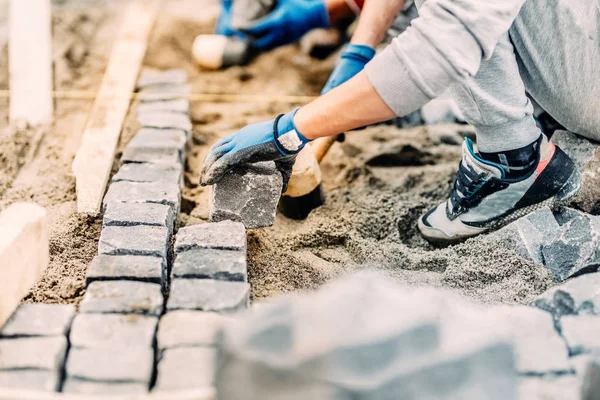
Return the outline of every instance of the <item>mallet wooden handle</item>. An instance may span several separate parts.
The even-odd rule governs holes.
[[[311,146],[315,155],[317,161],[319,164],[329,150],[330,148],[337,139],[339,135],[332,136],[319,138],[315,140],[311,143]]]

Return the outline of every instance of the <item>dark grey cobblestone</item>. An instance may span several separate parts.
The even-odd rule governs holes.
[[[556,220],[560,226],[562,226],[574,219],[585,215],[584,213],[578,210],[571,208],[567,207],[563,207],[554,212]]]
[[[120,162],[125,165],[127,163],[149,163],[170,164],[182,162],[182,154],[179,148],[143,147],[128,146],[124,151],[120,159]]]
[[[30,304],[21,304],[5,324],[0,331],[0,336],[5,337],[30,336],[46,336],[65,335],[68,331],[75,314],[75,307],[71,305],[32,303]]]
[[[215,346],[217,339],[217,335],[220,330],[230,319],[229,317],[211,312],[181,310],[169,312],[162,317],[159,323],[157,338],[158,348],[162,349],[179,347],[202,346]]]
[[[167,227],[171,233],[174,226],[175,218],[172,207],[168,205],[153,203],[118,203],[115,202],[107,204],[104,214],[103,227],[112,226],[133,226],[142,225]]]
[[[133,314],[129,315],[107,314],[88,314],[82,313],[75,318],[70,335],[70,342],[72,347],[83,348],[108,348],[112,349],[123,348],[136,348],[147,349],[152,348],[156,329],[158,322],[158,318],[151,316],[145,316]]]
[[[175,85],[155,85],[142,88],[139,92],[138,98],[143,102],[149,101],[166,100],[170,100],[184,98],[188,98],[190,94],[191,90],[190,86],[186,84],[177,84]]]
[[[22,389],[26,390],[35,391],[53,392],[58,390],[60,382],[59,375],[59,371],[40,370],[32,369],[24,369],[19,370],[12,370],[0,371],[0,388]]]
[[[156,101],[140,103],[137,107],[136,111],[138,116],[145,113],[159,111],[177,113],[185,114],[189,114],[190,106],[189,100],[185,99],[173,99],[175,100],[160,101]]]
[[[249,299],[249,286],[247,283],[222,281],[203,279],[175,279],[171,284],[171,292],[166,306],[169,311],[181,309],[224,312],[233,311],[247,308]]]
[[[158,284],[145,282],[123,281],[97,281],[91,283],[87,288],[80,306],[80,312],[87,313],[121,313],[128,314],[132,313],[158,316],[162,313],[163,305],[163,296],[161,292],[161,286]]]
[[[179,253],[176,258],[172,270],[172,278],[199,278],[247,282],[246,253],[241,251],[206,249],[196,249]]]
[[[559,286],[554,287],[550,289],[533,301],[531,305],[549,312],[557,319],[565,315],[591,315],[600,314],[600,273],[593,273],[584,275],[574,278]]]
[[[140,75],[137,82],[136,87],[138,89],[149,86],[158,85],[170,85],[185,84],[188,77],[186,71],[182,69],[154,70],[144,69]]]
[[[147,128],[166,129],[180,129],[186,132],[189,139],[192,128],[192,124],[189,118],[186,114],[175,113],[166,111],[151,111],[149,112],[138,112],[137,119],[140,125]]]
[[[113,182],[123,181],[142,182],[153,182],[164,181],[181,185],[182,181],[182,167],[180,163],[168,164],[142,163],[135,164],[131,163],[129,164],[124,164],[112,178]]]
[[[163,261],[167,259],[169,240],[169,229],[164,227],[138,225],[140,226],[109,226],[102,229],[98,247],[98,251],[99,255],[140,255],[160,257]]]
[[[153,391],[167,391],[206,388],[212,387],[214,382],[214,377],[216,362],[216,351],[214,348],[202,347],[189,347],[185,348],[168,349],[163,351],[161,359],[158,364],[158,372],[156,384]]]
[[[200,224],[182,228],[178,232],[176,236],[175,252],[178,253],[194,249],[203,249],[238,250],[246,253],[247,243],[246,234],[243,223],[228,221],[224,221],[217,223]]]
[[[104,207],[113,202],[130,203],[151,203],[164,204],[172,207],[178,215],[180,203],[180,188],[178,184],[168,183],[164,182],[154,183],[122,182],[113,182],[110,186],[104,200]]]
[[[161,283],[164,269],[166,268],[165,261],[159,257],[147,256],[121,255],[122,256],[99,255],[94,258],[88,267],[86,274],[86,284],[89,285],[92,281],[115,280],[130,280],[148,282]]]
[[[4,339],[0,340],[0,370],[21,369],[37,369],[57,371],[62,367],[64,361],[67,344],[67,339],[63,336],[55,336],[51,337],[38,337],[24,338]]]
[[[171,162],[182,162],[185,158],[185,150],[188,139],[188,135],[185,131],[177,129],[165,129],[141,128],[127,145],[124,150],[122,158],[129,161],[146,161],[141,159],[133,160],[133,154],[146,154],[146,158],[153,155],[157,158],[172,154],[171,151],[177,151],[179,157],[175,160],[171,160]]]
[[[75,348],[70,350],[68,359],[66,365],[66,373],[68,377],[94,381],[139,382],[148,385],[151,379],[154,360],[154,351],[150,348],[146,349],[136,348],[127,348],[109,349],[105,348],[87,349],[83,349]]]
[[[75,394],[102,395],[135,394],[140,394],[148,392],[148,384],[136,382],[112,382],[92,381],[73,378],[68,378],[64,381],[62,392],[66,393]]]

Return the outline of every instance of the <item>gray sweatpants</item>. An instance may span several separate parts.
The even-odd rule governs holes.
[[[466,120],[476,128],[478,148],[486,152],[496,152],[520,148],[535,141],[541,135],[532,116],[533,106],[527,97],[526,92],[545,110],[567,129],[586,137],[600,141],[600,7],[599,0],[527,0],[509,31],[499,42],[492,57],[483,61],[477,74],[472,78],[452,86],[450,90]]]

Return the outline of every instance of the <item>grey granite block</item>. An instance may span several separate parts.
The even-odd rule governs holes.
[[[163,261],[167,259],[170,236],[169,228],[157,226],[140,226],[110,226],[102,228],[98,246],[98,255],[139,255],[160,257]]]
[[[247,283],[222,281],[203,279],[175,279],[171,284],[171,290],[167,305],[169,311],[181,309],[224,312],[233,311],[247,308],[249,299],[249,286]]]
[[[200,224],[181,228],[176,235],[175,252],[178,253],[194,249],[203,249],[237,250],[245,252],[247,247],[246,232],[242,223],[229,221],[225,221],[217,223]]]
[[[175,100],[157,101],[145,102],[138,104],[136,110],[138,116],[144,113],[159,111],[164,112],[168,112],[185,114],[189,114],[190,106],[189,100],[185,99],[173,99]]]
[[[133,314],[129,315],[95,314],[88,314],[82,313],[75,318],[70,335],[70,342],[72,347],[85,348],[108,348],[112,349],[121,348],[138,348],[147,349],[153,347],[155,333],[159,318],[151,316],[145,316]]]
[[[600,393],[600,352],[595,351],[588,359],[583,375],[581,393],[580,391],[581,400],[598,400]]]
[[[138,225],[157,226],[167,227],[171,232],[174,226],[175,218],[172,207],[168,205],[153,203],[114,203],[108,203],[104,212],[103,227],[112,226],[134,226]]]
[[[593,350],[600,351],[600,316],[583,315],[577,316],[565,316],[561,318],[560,322],[562,334],[568,344],[571,355],[576,355],[593,351]]]
[[[122,166],[112,179],[113,182],[121,181],[144,182],[152,182],[165,181],[171,183],[181,184],[182,180],[182,166],[180,163],[166,164],[144,163],[129,163]]]
[[[209,249],[196,249],[179,253],[176,258],[172,270],[172,278],[199,278],[247,282],[247,276],[246,254],[242,251],[238,251]]]
[[[148,392],[148,384],[141,382],[96,381],[92,381],[69,377],[64,381],[62,392],[72,394],[101,395],[117,395],[142,394]]]
[[[58,370],[51,371],[49,370],[27,369],[21,369],[17,370],[12,370],[0,371],[0,388],[20,389],[33,391],[56,392],[59,388],[60,378],[60,374]]]
[[[183,155],[181,150],[177,148],[146,147],[135,147],[126,147],[120,159],[121,164],[132,163],[151,163],[166,164],[181,163]]]
[[[157,159],[166,155],[171,155],[170,150],[176,150],[178,153],[178,158],[170,161],[173,163],[182,162],[185,158],[185,150],[188,139],[188,135],[185,131],[177,129],[165,129],[141,128],[124,149],[122,158],[128,160],[133,158],[132,154],[145,154],[154,155]],[[138,155],[138,162],[142,161],[157,162],[153,160],[140,160]]]
[[[192,126],[190,119],[186,114],[176,113],[165,111],[153,111],[149,112],[138,112],[137,119],[140,125],[147,128],[166,129],[180,129],[186,132],[191,132]]]
[[[86,284],[96,281],[119,280],[129,280],[147,282],[161,283],[163,275],[163,271],[166,267],[164,260],[160,258],[151,256],[119,255],[120,256],[102,255],[94,257],[88,268],[86,274]]]
[[[197,347],[188,348],[168,349],[163,352],[162,357],[158,364],[158,371],[156,384],[153,391],[166,391],[207,388],[213,387],[216,364],[216,352],[215,348]]]
[[[67,347],[67,339],[63,336],[54,336],[52,337],[38,337],[24,338],[4,339],[0,340],[0,370],[19,369],[30,369],[59,370],[63,364]]]
[[[600,314],[600,273],[593,273],[584,275],[574,278],[559,286],[553,287],[544,293],[531,303],[531,305],[549,312],[557,319],[565,315],[569,315],[586,314],[591,315]]]
[[[162,317],[160,321],[157,336],[158,349],[162,349],[178,347],[203,346],[214,346],[216,343],[217,335],[221,328],[227,324],[230,318],[216,313],[199,311],[178,310],[169,312]]]
[[[583,215],[572,220],[562,226],[557,232],[556,236],[544,242],[542,246],[542,252],[545,264],[550,270],[558,281],[563,281],[574,276],[587,272],[597,271],[600,261],[600,217],[588,215]]]
[[[135,348],[124,348],[110,349],[106,348],[84,349],[76,348],[70,350],[68,359],[66,365],[66,373],[68,377],[87,380],[102,381],[135,382],[139,382],[149,384],[152,374],[154,359],[154,352],[151,348],[143,349],[137,347]]]
[[[142,88],[139,92],[138,97],[142,102],[162,100],[170,100],[184,98],[188,98],[190,94],[190,86],[186,84],[174,84],[172,85],[155,85]]]
[[[137,90],[138,89],[149,86],[158,85],[168,85],[185,84],[187,81],[187,74],[185,70],[181,69],[158,70],[144,69],[141,73],[136,85]]]
[[[562,226],[574,219],[586,215],[582,211],[567,207],[562,207],[554,212],[554,217],[561,227]]]
[[[162,182],[154,183],[149,183],[127,182],[115,182],[111,184],[104,199],[104,207],[113,202],[128,203],[152,203],[168,205],[172,207],[175,214],[178,214],[180,205],[180,188],[178,184]]]
[[[163,296],[161,292],[161,286],[158,284],[145,282],[123,281],[97,281],[91,283],[87,288],[80,307],[80,312],[87,313],[123,313],[128,314],[133,313],[159,316],[162,312],[163,306]]]
[[[241,169],[237,169],[228,173],[217,183],[212,188],[209,206],[209,217],[211,221],[216,222],[227,220],[242,222],[246,228],[251,229],[270,226],[274,223],[277,206],[281,193],[283,182],[281,175],[272,161],[267,163],[258,163]]]
[[[30,336],[45,336],[66,335],[70,327],[71,322],[75,315],[75,307],[71,305],[51,304],[34,303],[32,304],[21,304],[5,324],[0,331],[0,336],[5,337]]]

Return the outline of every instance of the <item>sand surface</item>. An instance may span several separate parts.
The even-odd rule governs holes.
[[[461,136],[473,134],[468,126],[448,125],[435,127],[401,130],[391,126],[377,126],[347,134],[346,143],[334,145],[322,164],[326,205],[316,210],[304,221],[294,221],[279,215],[274,227],[249,232],[249,270],[253,300],[295,290],[310,290],[339,275],[367,267],[382,269],[394,279],[411,284],[449,287],[481,301],[526,303],[554,283],[546,268],[522,260],[512,252],[487,245],[484,237],[451,248],[436,249],[423,240],[416,229],[416,219],[431,206],[445,200],[459,161]],[[335,56],[320,62],[300,53],[297,46],[289,46],[261,56],[249,66],[231,68],[225,71],[199,71],[190,58],[191,43],[197,34],[211,32],[218,9],[214,0],[167,0],[152,34],[144,65],[151,68],[183,68],[188,72],[193,93],[267,94],[273,97],[259,101],[219,102],[193,102],[191,115],[194,125],[194,144],[189,154],[180,222],[181,226],[207,222],[208,191],[198,185],[201,162],[209,144],[249,123],[266,120],[302,104],[279,100],[277,95],[317,95],[334,65]],[[15,201],[33,200],[48,208],[51,221],[51,263],[46,274],[27,297],[25,301],[78,303],[85,290],[85,268],[96,252],[101,220],[76,216],[75,211],[75,186],[70,167],[93,102],[78,100],[56,100],[56,124],[47,132],[14,132],[0,128],[0,210]],[[119,20],[117,7],[124,2],[90,0],[86,2],[62,1],[54,5],[54,30],[55,84],[58,89],[98,90]],[[129,112],[118,149],[119,153],[136,131],[134,115]],[[8,87],[6,57],[0,57],[0,90]],[[0,127],[6,126],[6,99],[0,99]],[[0,52],[7,54],[0,29]],[[32,138],[41,137],[39,144],[32,147]]]

